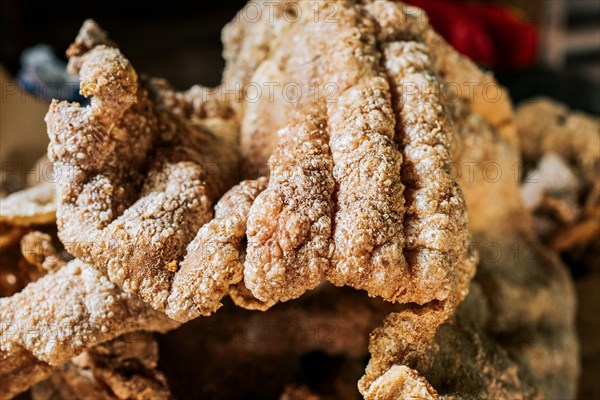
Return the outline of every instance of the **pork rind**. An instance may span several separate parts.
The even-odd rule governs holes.
[[[94,398],[111,399],[167,399],[172,398],[165,376],[157,369],[158,357],[158,346],[151,333],[143,332],[136,332],[121,336],[109,342],[97,346],[75,357],[56,369],[48,380],[36,384],[31,391],[32,400],[69,399],[77,398],[84,399]]]
[[[228,101],[216,110],[229,109],[242,127],[242,137],[256,143],[275,134],[269,181],[254,181],[236,186],[225,196],[212,221],[212,205],[234,181],[207,175],[206,163],[236,163],[231,144],[196,121],[206,118],[211,101],[197,103],[190,92],[176,94],[160,83],[140,84],[130,63],[92,22],[86,23],[69,52],[71,71],[80,73],[82,94],[92,96],[91,107],[62,103],[53,104],[47,117],[51,142],[49,153],[57,168],[66,170],[59,182],[59,231],[70,253],[97,266],[127,292],[135,293],[154,308],[182,321],[214,312],[229,285],[238,304],[264,309],[277,302],[295,299],[326,279],[339,286],[348,285],[393,302],[427,305],[447,311],[439,314],[440,323],[464,296],[474,269],[466,255],[467,221],[463,196],[449,172],[452,125],[439,97],[422,90],[405,97],[402,86],[405,81],[440,83],[430,49],[407,34],[403,37],[377,35],[382,29],[365,5],[343,2],[327,3],[336,9],[336,23],[327,22],[324,8],[316,18],[308,18],[308,3],[289,2],[303,11],[299,23],[289,23],[283,3],[275,6],[275,20],[249,24],[238,18],[223,31],[227,66],[224,87],[236,76],[260,83],[273,71],[286,82],[292,80],[306,90],[313,83],[331,83],[337,90],[330,98],[302,99],[296,106],[276,98],[274,104]],[[257,123],[253,116],[271,117],[275,109],[283,112],[269,124]],[[258,49],[256,40],[265,40],[268,54]],[[241,274],[252,297],[239,284]],[[265,33],[275,28],[276,38]]]
[[[48,274],[29,284],[19,293],[0,299],[0,355],[1,359],[0,376],[3,383],[0,392],[0,397],[9,397],[18,393],[49,376],[53,366],[58,366],[87,349],[126,333],[142,330],[164,332],[179,326],[176,322],[167,318],[163,313],[153,310],[135,296],[124,293],[97,270],[79,260],[73,260],[56,272]]]
[[[56,206],[55,187],[52,182],[46,182],[9,195],[1,200],[0,205],[0,225],[4,226],[9,225],[23,227],[30,226],[36,224],[50,224],[56,222]]]
[[[572,283],[557,256],[539,244],[534,233],[531,217],[521,201],[519,190],[518,150],[509,102],[507,114],[499,107],[502,118],[489,113],[493,110],[468,98],[459,102],[448,104],[453,113],[456,132],[453,171],[465,195],[470,215],[470,226],[474,247],[482,255],[476,284],[484,288],[482,296],[487,311],[473,331],[470,326],[462,327],[461,318],[435,329],[436,325],[419,315],[423,311],[408,311],[389,316],[383,326],[374,332],[371,344],[373,357],[360,384],[361,392],[368,398],[380,399],[410,397],[422,398],[489,397],[529,398],[539,396],[550,398],[568,398],[574,396],[578,371],[578,348],[574,328],[574,296]],[[464,339],[447,342],[452,330]],[[442,65],[449,59],[437,52],[437,62]],[[383,2],[374,2],[379,9],[392,8]],[[448,78],[452,71],[442,67],[442,76]],[[471,355],[461,356],[461,350],[471,347]],[[472,321],[471,311],[462,312],[467,320]],[[390,23],[383,32],[399,29]],[[491,175],[487,169],[490,165],[498,170]],[[431,34],[424,34],[426,44],[431,40]],[[394,13],[381,13],[385,17]],[[473,360],[473,350],[478,356]]]
[[[323,2],[316,15],[308,3],[288,1],[274,5],[272,16],[251,23],[238,17],[223,30],[226,64],[222,91],[236,86],[247,89],[232,106],[241,122],[241,148],[245,164],[258,168],[268,160],[270,172],[269,185],[253,204],[248,220],[248,243],[244,268],[244,283],[256,298],[265,301],[285,301],[299,296],[325,279],[337,285],[348,285],[391,301],[433,305],[452,310],[466,293],[466,285],[473,273],[472,264],[466,261],[467,222],[462,194],[448,173],[452,127],[439,97],[420,89],[410,95],[402,95],[403,83],[416,81],[435,85],[440,83],[433,50],[412,37],[400,19],[397,29],[405,33],[382,35],[377,3]],[[287,96],[262,96],[256,101],[243,101],[251,86],[271,82],[294,85],[301,94],[293,102]],[[403,16],[403,8],[381,1]],[[335,10],[334,21],[329,21],[327,11]],[[310,88],[318,88],[322,91],[316,97]],[[290,8],[297,19],[290,23]]]
[[[519,192],[518,177],[515,170],[519,160],[519,149],[504,138],[500,129],[486,123],[479,117],[463,109],[462,117],[457,117],[457,121],[462,121],[460,133],[462,148],[457,164],[462,165],[479,165],[472,180],[464,169],[460,181],[470,211],[472,232],[475,246],[482,254],[476,280],[482,287],[491,311],[489,320],[486,324],[486,332],[505,348],[513,358],[519,360],[527,367],[546,398],[569,398],[575,395],[577,378],[579,374],[579,352],[574,323],[575,315],[575,297],[573,285],[566,267],[555,253],[541,244],[535,234],[532,216],[524,205]],[[494,165],[503,175],[486,174],[485,165]]]
[[[202,225],[211,219],[213,202],[235,183],[237,171],[237,153],[230,140],[219,136],[219,128],[228,135],[232,125],[224,119],[203,124],[201,119],[219,118],[221,110],[212,111],[210,104],[197,106],[183,94],[173,92],[164,81],[155,80],[142,85],[128,60],[108,42],[105,35],[91,20],[83,26],[78,38],[69,51],[71,71],[80,73],[82,94],[93,98],[89,107],[63,102],[52,103],[46,118],[50,138],[49,155],[57,170],[59,208],[58,223],[60,236],[68,251],[77,257],[91,262],[127,292],[135,293],[156,309],[165,311],[169,306],[169,298],[179,266],[186,253],[186,247],[194,238]]]

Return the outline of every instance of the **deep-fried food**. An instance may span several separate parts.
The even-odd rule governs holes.
[[[167,318],[164,314],[153,310],[133,295],[124,293],[97,270],[79,260],[73,260],[53,274],[48,274],[27,286],[19,293],[0,299],[0,338],[0,355],[2,359],[0,377],[3,383],[0,392],[0,398],[14,395],[48,376],[51,371],[50,366],[58,366],[88,348],[129,332],[144,330],[164,332],[179,326],[176,322]]]
[[[464,201],[448,170],[451,135],[443,120],[448,118],[437,97],[429,95],[427,121],[416,118],[421,108],[421,94],[393,100],[389,82],[400,68],[418,68],[400,79],[420,78],[437,83],[432,62],[419,63],[424,50],[406,46],[415,56],[405,66],[400,60],[408,56],[391,44],[382,52],[376,37],[376,21],[362,5],[337,1],[337,24],[306,18],[291,25],[278,10],[279,38],[272,43],[268,58],[250,62],[255,73],[242,64],[252,50],[233,42],[263,30],[266,20],[252,27],[238,20],[228,30],[249,29],[240,37],[224,33],[228,63],[255,74],[276,66],[281,74],[307,88],[316,77],[327,80],[339,90],[330,100],[303,98],[293,119],[290,104],[280,106],[287,110],[277,138],[268,187],[252,201],[246,225],[242,214],[234,231],[246,226],[247,248],[240,248],[242,230],[231,236],[233,246],[224,245],[215,253],[197,251],[220,235],[229,235],[219,219],[209,222],[211,205],[230,183],[206,175],[203,167],[207,161],[220,162],[232,159],[226,151],[215,152],[217,139],[198,127],[189,99],[157,84],[138,85],[134,69],[116,48],[107,46],[105,35],[88,21],[69,52],[71,70],[80,73],[82,93],[94,96],[90,108],[56,102],[47,117],[52,142],[49,153],[57,166],[70,172],[60,182],[59,229],[71,253],[96,265],[126,291],[135,293],[155,308],[183,321],[215,311],[227,285],[236,285],[232,292],[240,303],[256,308],[295,298],[325,279],[337,285],[348,285],[391,301],[424,304],[447,311],[438,314],[440,324],[464,296],[474,268],[466,259],[467,234]],[[248,104],[229,104],[243,125],[247,113],[268,111]],[[244,262],[244,284],[261,303],[251,302],[237,280],[240,259]],[[287,36],[311,45],[300,51],[286,44]],[[124,165],[123,149],[136,154]],[[147,174],[142,170],[143,163],[151,163]],[[68,223],[79,220],[85,228]],[[241,210],[249,204],[241,198]],[[158,146],[156,157],[148,155]],[[407,157],[401,171],[403,151]]]
[[[571,112],[564,106],[549,99],[539,98],[522,104],[516,111],[516,120],[519,136],[523,144],[523,155],[526,166],[535,168],[530,176],[526,175],[523,180],[522,187],[523,196],[528,208],[534,212],[536,230],[539,236],[556,251],[563,252],[586,248],[597,238],[600,231],[600,156],[600,119],[578,112]]]
[[[455,109],[459,138],[456,165],[462,167],[462,175],[458,179],[465,196],[470,214],[470,229],[473,235],[474,244],[481,254],[476,281],[482,286],[490,311],[490,317],[486,324],[486,333],[508,351],[511,356],[525,365],[546,397],[574,397],[579,370],[577,341],[574,328],[574,293],[571,280],[565,267],[554,253],[540,244],[533,231],[532,217],[522,203],[515,168],[519,160],[518,148],[505,139],[499,129],[487,123],[479,116],[457,103]],[[493,175],[485,175],[485,165],[494,165],[501,173],[496,180]],[[478,166],[472,175],[467,169],[469,165]]]
[[[33,400],[48,400],[56,398],[68,399],[73,398],[87,399],[92,398],[115,399],[165,399],[172,398],[164,375],[157,369],[158,357],[158,345],[150,333],[142,332],[136,332],[121,336],[114,340],[97,346],[75,357],[55,370],[50,378],[33,386],[31,393]]]
[[[55,185],[50,182],[46,182],[12,194],[2,200],[2,206],[0,209],[0,224],[5,225],[11,225],[19,227],[28,226],[36,224],[50,224],[56,222]]]
[[[211,204],[234,183],[237,166],[237,151],[217,135],[198,124],[185,112],[194,107],[159,80],[142,86],[129,62],[117,49],[106,45],[106,37],[93,22],[87,21],[79,37],[69,51],[71,71],[80,73],[82,94],[92,97],[91,106],[82,108],[77,104],[53,102],[46,118],[51,142],[48,155],[55,163],[59,188],[58,224],[60,236],[69,251],[77,257],[92,262],[112,280],[128,292],[137,293],[146,302],[159,310],[165,310],[179,263],[184,257],[186,248],[203,224],[212,218]]]
[[[386,318],[383,325],[375,330],[371,336],[370,351],[381,362],[387,358],[387,369],[380,370],[381,364],[370,361],[366,374],[358,384],[366,400],[377,400],[407,398],[432,399],[494,398],[528,399],[543,398],[533,382],[528,370],[517,361],[511,358],[507,352],[483,334],[478,328],[473,326],[470,316],[464,317],[460,308],[454,321],[444,323],[437,329],[433,343],[425,343],[415,339],[421,335],[421,317],[412,311],[392,314]]]
[[[202,227],[194,239],[188,246],[186,257],[181,263],[180,268],[173,281],[172,291],[169,297],[168,315],[182,321],[192,319],[200,315],[211,315],[220,305],[220,300],[227,292],[230,286],[238,284],[243,279],[243,259],[241,255],[242,240],[245,234],[248,215],[251,206],[257,195],[263,191],[267,184],[267,178],[261,178],[255,181],[245,181],[237,185],[225,194],[216,205],[214,218]]]
[[[450,310],[463,295],[472,272],[464,261],[466,242],[466,218],[461,194],[446,171],[452,136],[443,125],[447,115],[434,95],[426,100],[433,111],[429,119],[404,121],[419,112],[423,95],[400,97],[393,105],[390,84],[397,77],[393,67],[410,68],[415,64],[431,83],[439,83],[430,62],[420,67],[418,56],[405,65],[400,62],[406,54],[382,51],[386,38],[379,36],[377,25],[365,6],[346,2],[332,3],[336,8],[335,23],[325,23],[325,14],[307,18],[312,12],[305,3],[288,2],[301,9],[294,24],[286,22],[287,3],[275,6],[273,20],[264,18],[251,24],[239,17],[225,28],[223,36],[227,64],[223,85],[229,87],[272,82],[293,82],[303,94],[295,103],[280,97],[232,105],[241,121],[241,148],[247,164],[262,164],[275,145],[270,161],[271,179],[268,187],[251,209],[248,226],[260,225],[259,243],[252,242],[254,231],[249,232],[248,255],[245,266],[245,283],[256,297],[263,300],[276,300],[296,297],[319,282],[319,268],[325,267],[324,277],[337,285],[349,285],[392,301],[424,303],[448,300]],[[328,96],[306,96],[312,85],[320,87],[330,83],[336,90]],[[313,264],[303,262],[290,269],[291,261],[313,250],[319,242]],[[311,129],[298,128],[298,124],[311,124],[311,118],[321,122]],[[306,43],[300,50],[288,45],[291,41]],[[290,159],[303,166],[297,170],[289,166]],[[330,246],[322,244],[330,233]],[[329,219],[326,215],[331,207],[335,211]],[[325,256],[329,247],[332,254],[328,261]],[[320,227],[331,218],[332,225]],[[298,284],[298,274],[306,280]],[[278,32],[273,39],[268,32]]]

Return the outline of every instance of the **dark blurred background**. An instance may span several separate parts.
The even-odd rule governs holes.
[[[496,0],[492,1],[428,0],[408,0],[427,11],[433,24],[457,49],[482,65],[495,71],[500,82],[508,86],[515,101],[545,93],[578,109],[600,115],[600,0]],[[184,89],[196,83],[213,86],[219,82],[223,64],[221,56],[220,30],[244,4],[246,0],[233,0],[214,2],[192,2],[180,0],[118,1],[87,2],[70,0],[41,1],[25,0],[2,0],[1,5],[0,63],[15,77],[21,67],[20,56],[23,50],[40,43],[49,44],[57,55],[64,59],[64,52],[75,36],[85,18],[94,18],[110,35],[134,64],[137,70],[153,76],[164,76],[177,88]]]
[[[14,77],[20,68],[20,55],[25,49],[40,43],[48,43],[63,60],[64,52],[75,37],[83,21],[88,18],[93,18],[106,30],[139,71],[155,76],[165,77],[177,88],[183,89],[195,83],[213,85],[219,82],[224,62],[221,57],[220,30],[235,14],[245,4],[245,0],[209,1],[195,2],[180,0],[145,0],[121,1],[113,0],[91,1],[58,0],[50,1],[18,0],[1,0],[0,32],[0,61]]]

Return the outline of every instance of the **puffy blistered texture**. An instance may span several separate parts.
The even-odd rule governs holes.
[[[236,87],[240,88],[239,99],[232,107],[241,123],[241,151],[250,174],[259,172],[267,160],[271,178],[268,186],[252,206],[248,221],[248,243],[243,282],[256,298],[267,302],[296,298],[324,278],[337,285],[348,285],[385,299],[405,303],[429,304],[446,311],[438,314],[441,322],[464,296],[474,270],[466,255],[467,221],[464,201],[458,186],[448,172],[453,139],[451,119],[439,97],[420,85],[441,86],[445,81],[439,76],[455,64],[464,64],[467,79],[482,84],[494,80],[463,59],[434,34],[426,21],[415,21],[403,6],[388,2],[324,2],[313,8],[306,2],[287,1],[273,5],[273,13],[250,23],[240,15],[222,31],[227,65],[220,90],[225,93]],[[263,87],[263,95],[249,102],[254,86]],[[268,93],[264,88],[274,82],[281,84]],[[419,90],[403,93],[408,83]]]
[[[50,378],[35,385],[30,392],[33,400],[66,399],[76,398],[85,399],[92,398],[115,399],[167,399],[172,398],[164,375],[157,369],[158,359],[158,346],[151,333],[143,332],[134,332],[97,346],[75,357],[55,370]]]
[[[221,119],[221,125],[214,121],[219,115],[202,115],[186,94],[176,94],[163,81],[155,80],[145,84],[140,83],[130,63],[116,48],[107,46],[95,23],[89,22],[84,25],[75,45],[76,51],[71,51],[70,69],[80,74],[82,95],[91,96],[91,106],[85,107],[64,102],[53,102],[46,118],[50,139],[49,156],[54,163],[58,184],[58,224],[61,239],[69,252],[101,269],[114,282],[130,293],[135,293],[157,310],[166,310],[179,262],[183,260],[188,243],[196,236],[200,227],[212,218],[212,203],[236,182],[238,153],[230,143],[231,122]],[[227,137],[219,137],[221,126]]]
[[[296,298],[326,279],[339,286],[348,285],[393,302],[427,304],[445,311],[438,314],[441,322],[464,296],[474,269],[466,254],[467,220],[462,194],[449,174],[453,126],[440,98],[421,88],[420,83],[441,84],[440,63],[430,54],[431,28],[411,20],[401,7],[385,3],[401,15],[401,32],[381,35],[388,22],[375,3],[323,2],[315,11],[305,1],[274,4],[273,16],[251,24],[239,17],[224,30],[226,69],[222,86],[204,101],[198,100],[200,87],[183,93],[172,92],[162,80],[140,85],[133,67],[93,22],[87,22],[69,52],[71,71],[80,73],[82,94],[93,97],[91,106],[82,108],[75,104],[54,103],[47,117],[51,142],[49,154],[60,170],[58,227],[69,252],[101,269],[115,283],[181,322],[216,311],[229,286],[235,302],[253,309],[265,309],[276,302]],[[212,218],[212,204],[238,180],[219,173],[236,163],[231,124],[241,124],[241,148],[248,162],[264,162],[269,154],[270,178],[234,188],[223,202],[223,213]],[[272,81],[287,85],[283,95],[249,101],[248,83],[259,84]],[[463,62],[448,46],[438,40],[449,63]],[[475,82],[488,79],[473,66],[466,64]],[[238,88],[233,99],[214,100],[229,92],[228,84]],[[420,88],[409,96],[402,91],[407,82]],[[221,116],[222,125],[205,122]],[[290,22],[292,8],[299,21]]]
[[[19,293],[0,299],[0,337],[1,377],[0,397],[6,397],[16,394],[48,376],[52,366],[58,366],[90,347],[112,339],[122,334],[142,330],[165,332],[178,326],[176,322],[169,319],[162,313],[152,309],[134,295],[125,293],[94,268],[76,259],[54,273],[48,274],[27,286]]]
[[[169,297],[169,306],[166,311],[170,316],[179,320],[189,320],[201,315],[211,315],[220,305],[220,300],[227,292],[230,286],[239,283],[243,278],[243,272],[242,241],[245,235],[248,215],[251,205],[256,198],[265,188],[267,184],[267,178],[261,178],[254,181],[245,181],[235,186],[220,199],[215,208],[215,214],[212,220],[204,225],[188,246],[186,255],[174,280],[173,289]]]

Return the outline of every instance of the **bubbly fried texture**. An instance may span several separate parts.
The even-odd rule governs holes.
[[[227,63],[224,86],[234,77],[259,83],[273,74],[305,90],[297,105],[278,98],[273,102],[208,102],[202,114],[191,92],[176,94],[164,82],[140,84],[130,63],[92,22],[86,23],[69,53],[71,70],[80,74],[82,93],[93,97],[91,106],[84,108],[68,103],[53,103],[47,118],[51,140],[49,154],[58,166],[70,172],[59,183],[59,229],[70,252],[98,267],[127,292],[136,293],[151,306],[181,321],[215,312],[228,285],[238,304],[262,310],[279,301],[293,300],[326,279],[339,286],[348,285],[393,302],[425,304],[448,311],[437,314],[442,322],[464,296],[474,266],[466,260],[466,212],[462,194],[448,173],[452,133],[445,121],[449,117],[436,96],[402,96],[400,86],[415,79],[439,84],[434,63],[428,59],[427,49],[412,39],[379,38],[380,25],[364,4],[345,2],[326,3],[336,9],[335,23],[328,22],[324,8],[312,19],[304,2],[289,2],[306,12],[298,23],[290,23],[284,4],[276,5],[276,20],[249,24],[237,18],[223,33]],[[199,120],[209,116],[210,103],[218,116],[231,109],[231,120],[241,123],[242,137],[258,143],[278,132],[270,161],[270,178],[266,188],[241,196],[231,195],[240,211],[239,216],[218,215],[212,220],[211,206],[232,183],[205,171],[206,164],[232,161],[230,134],[212,135]],[[334,91],[328,98],[305,96],[313,83],[330,84]],[[252,116],[274,116],[274,110],[284,111],[266,125]],[[252,296],[238,283],[241,261],[245,285]],[[289,39],[305,45],[288,46]],[[67,221],[80,221],[82,228]],[[268,32],[278,32],[274,40]]]
[[[254,22],[238,17],[222,31],[227,65],[221,87],[209,94],[200,86],[176,93],[163,79],[141,80],[129,62],[93,21],[87,21],[68,53],[70,70],[80,76],[82,94],[91,97],[91,106],[53,102],[46,119],[51,140],[48,157],[55,163],[59,235],[76,260],[64,264],[45,233],[30,233],[20,242],[25,261],[49,273],[10,298],[0,299],[0,377],[4,383],[0,397],[13,395],[50,376],[35,392],[42,397],[168,398],[165,378],[156,369],[156,345],[145,335],[135,344],[128,341],[138,330],[166,331],[185,321],[217,311],[226,293],[241,307],[262,311],[314,289],[297,302],[277,306],[268,313],[242,311],[231,307],[207,320],[195,321],[196,330],[175,333],[163,342],[174,366],[170,377],[185,383],[194,360],[205,363],[191,377],[205,398],[280,394],[285,383],[299,382],[299,373],[326,374],[313,359],[342,360],[349,369],[365,364],[367,333],[389,314],[371,336],[369,365],[359,387],[366,399],[427,398],[505,398],[572,397],[578,371],[571,283],[559,260],[538,243],[510,170],[519,155],[510,100],[491,76],[457,53],[432,30],[423,12],[393,1],[326,1],[318,4],[285,0]],[[10,226],[35,223],[40,215],[53,215],[53,186],[39,194],[35,191],[14,195],[9,220],[1,213],[0,248],[10,246],[19,261],[18,240],[28,229]],[[468,253],[467,204],[473,217],[470,229],[482,260],[477,278],[470,284],[478,257]],[[284,91],[249,100],[252,86],[285,83]],[[498,180],[472,175],[469,168],[490,163],[502,169]],[[396,304],[356,298],[357,292],[321,284],[323,280],[360,289]],[[305,386],[289,387],[282,399],[313,396]],[[439,91],[450,85],[460,89],[453,103]],[[355,389],[334,388],[341,399],[356,396]],[[253,178],[263,174],[268,159],[269,176],[240,182],[240,175]],[[239,173],[238,143],[244,159],[243,174]],[[232,88],[233,100],[216,97]],[[265,386],[254,392],[249,381]],[[490,246],[500,253],[490,258]]]
[[[241,255],[242,239],[244,238],[249,211],[253,201],[265,188],[267,184],[267,178],[261,178],[254,181],[245,181],[237,185],[225,194],[216,205],[214,218],[200,229],[197,235],[188,246],[187,253],[173,282],[173,290],[169,297],[169,306],[167,312],[171,317],[184,321],[195,318],[199,315],[211,315],[220,305],[220,300],[227,292],[230,286],[239,283],[243,277],[243,259]],[[169,311],[178,309],[177,313]]]
[[[20,292],[12,296],[0,299],[0,338],[0,351],[2,358],[1,381],[7,383],[2,385],[0,396],[9,397],[46,378],[51,371],[50,366],[58,366],[91,346],[113,339],[121,334],[142,330],[164,332],[179,326],[176,322],[169,319],[162,313],[153,310],[136,297],[125,293],[94,268],[75,259],[54,273],[48,274],[27,286]]]
[[[65,261],[60,258],[58,253],[54,247],[52,238],[49,234],[38,231],[34,231],[23,236],[20,243],[20,250],[25,259],[31,264],[35,265],[45,272],[54,272],[65,265]]]
[[[150,333],[142,332],[137,332],[123,335],[111,341],[97,346],[75,357],[55,370],[50,378],[33,386],[31,393],[34,400],[64,399],[79,398],[126,399],[169,399],[171,395],[164,375],[157,369],[158,357],[158,345]]]
[[[49,155],[58,172],[59,200],[58,223],[60,236],[69,251],[78,258],[90,261],[127,292],[139,294],[142,299],[158,310],[166,310],[179,262],[184,258],[187,244],[196,236],[200,227],[212,218],[212,203],[235,182],[237,166],[237,151],[227,141],[195,121],[194,105],[183,95],[179,95],[168,88],[165,82],[156,80],[142,86],[130,63],[116,48],[107,46],[105,36],[93,22],[86,22],[70,52],[70,69],[80,74],[82,94],[92,97],[91,106],[82,108],[77,104],[53,102],[46,118],[50,138]],[[231,128],[224,123],[225,131]]]
[[[293,82],[301,93],[295,101],[275,93],[273,98],[231,105],[241,122],[241,149],[247,165],[260,165],[268,160],[271,177],[268,187],[252,206],[248,223],[248,247],[243,281],[257,299],[275,301],[296,298],[324,278],[337,285],[348,285],[391,301],[421,304],[447,302],[449,313],[465,294],[468,281],[474,272],[472,263],[465,262],[467,232],[465,207],[460,190],[447,172],[452,138],[451,126],[444,123],[449,117],[436,96],[401,96],[402,85],[415,79],[435,85],[440,83],[436,70],[440,67],[428,58],[428,49],[407,32],[397,40],[395,32],[383,36],[377,3],[327,2],[315,13],[307,3],[289,1],[275,6],[272,19],[264,18],[251,24],[238,17],[223,30],[223,38],[227,64],[222,85],[224,89],[271,82]],[[298,9],[297,20],[290,24],[289,8]],[[315,87],[332,91],[308,96]],[[327,13],[335,9],[335,21],[327,21]],[[401,7],[389,5],[406,19]],[[299,48],[289,46],[290,42],[304,44]]]
[[[381,328],[374,330],[370,344],[372,358],[359,386],[365,398],[384,399],[414,395],[426,398],[537,398],[569,398],[574,396],[579,368],[577,342],[574,329],[574,296],[572,284],[564,267],[557,256],[540,244],[534,233],[531,216],[522,203],[519,191],[518,148],[507,133],[515,129],[509,126],[512,119],[492,120],[476,112],[477,107],[465,100],[447,104],[453,115],[456,137],[453,143],[454,173],[465,196],[469,212],[474,247],[480,255],[478,273],[470,288],[472,292],[451,321],[438,327],[428,320],[422,310],[409,310],[389,315]],[[490,174],[489,164],[500,170]]]
[[[288,300],[299,296],[307,289],[312,289],[320,283],[329,267],[332,248],[330,244],[332,221],[334,183],[332,173],[333,165],[325,131],[325,121],[310,117],[278,132],[278,145],[270,160],[272,166],[269,186],[252,205],[247,233],[248,239],[244,272],[246,285],[257,298],[270,301]]]

